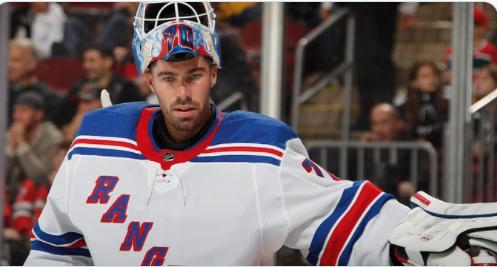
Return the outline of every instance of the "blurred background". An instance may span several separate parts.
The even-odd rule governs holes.
[[[373,3],[293,2],[289,3],[217,2],[211,4],[216,11],[223,65],[211,94],[212,102],[225,112],[241,109],[264,113],[283,120],[294,128],[304,142],[313,160],[341,178],[353,180],[369,179],[408,206],[412,193],[421,189],[448,202],[482,202],[497,201],[495,100],[497,96],[497,11],[489,3]],[[85,113],[100,108],[100,92],[104,87],[110,92],[112,103],[146,101],[153,104],[159,103],[144,80],[137,75],[131,45],[134,15],[139,3],[85,2],[25,2],[0,4],[0,80],[0,87],[6,106],[0,120],[0,128],[4,133],[1,147],[4,151],[0,168],[3,172],[3,228],[0,249],[0,265],[22,265],[30,249],[29,232],[43,208],[52,181],[74,138]],[[275,265],[305,265],[298,252],[284,248],[278,254]],[[276,98],[268,96],[276,92]]]

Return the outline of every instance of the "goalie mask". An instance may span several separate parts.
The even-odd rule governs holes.
[[[161,58],[167,61],[178,61],[187,60],[200,55],[204,55],[210,57],[219,68],[221,67],[220,48],[219,39],[215,24],[215,15],[212,8],[208,2],[193,2],[189,3],[171,2],[169,3],[141,3],[137,11],[134,23],[133,52],[138,73],[141,75],[148,69],[151,63]]]

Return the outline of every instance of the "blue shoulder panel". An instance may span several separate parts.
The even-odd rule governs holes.
[[[143,109],[151,105],[144,102],[132,102],[130,103],[125,103],[119,104],[89,112],[85,116],[78,131],[77,136],[82,135],[86,135],[110,137],[128,138],[126,139],[136,140],[136,128]]]
[[[210,146],[227,143],[249,143],[273,145],[282,149],[286,149],[286,142],[291,139],[298,137],[298,136],[286,123],[257,113],[242,111],[237,111],[230,113],[224,113],[224,118]]]

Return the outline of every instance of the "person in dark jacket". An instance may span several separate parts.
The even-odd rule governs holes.
[[[86,72],[86,77],[77,81],[70,90],[64,100],[57,118],[56,123],[59,127],[70,122],[76,113],[77,105],[79,99],[78,94],[83,87],[95,87],[100,90],[105,89],[110,93],[112,103],[116,104],[135,101],[143,101],[143,97],[138,88],[133,82],[127,80],[123,77],[114,73],[113,67],[114,65],[113,51],[112,47],[102,44],[91,44],[84,49],[83,56],[83,67]]]

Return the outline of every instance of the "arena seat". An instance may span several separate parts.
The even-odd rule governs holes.
[[[37,77],[51,87],[54,91],[61,92],[67,92],[72,85],[79,78],[85,76],[85,72],[83,68],[80,60],[72,58],[53,58],[49,59],[41,60],[38,64],[36,72]]]
[[[262,35],[261,20],[256,20],[247,24],[242,28],[240,30],[240,37],[242,41],[248,54],[252,52],[259,52],[261,51],[262,41]]]

